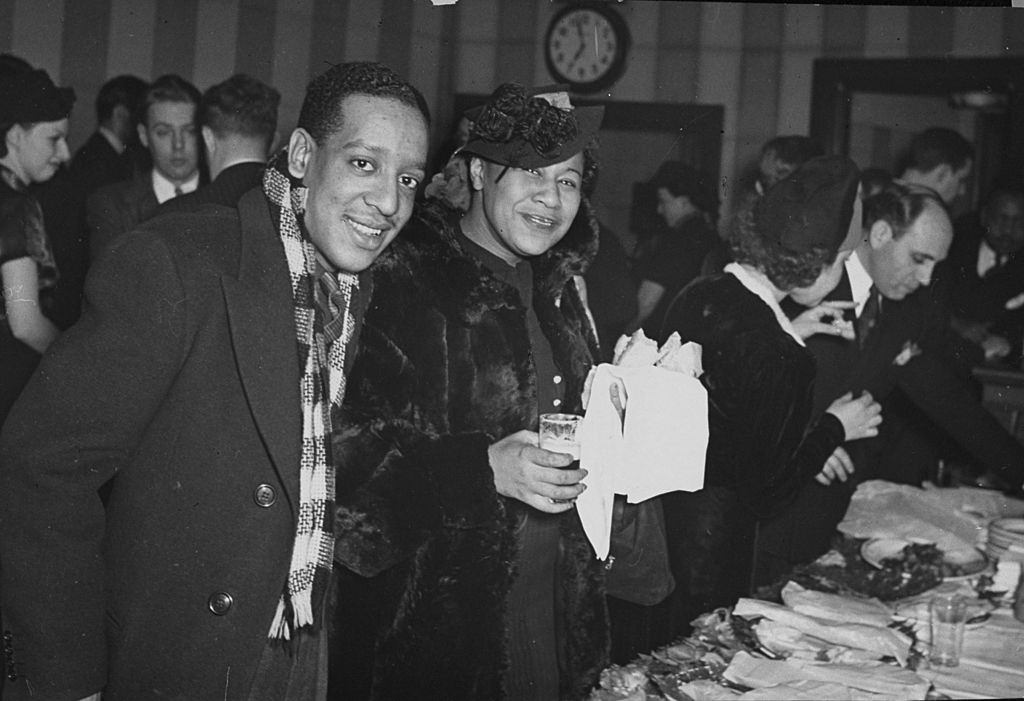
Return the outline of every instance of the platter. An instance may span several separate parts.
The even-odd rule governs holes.
[[[953,551],[942,552],[943,581],[956,581],[967,580],[980,574],[988,568],[989,561],[984,552],[974,548]],[[904,560],[904,548],[921,542],[898,538],[876,538],[865,541],[861,547],[861,556],[868,563],[877,568],[882,569],[886,560]]]

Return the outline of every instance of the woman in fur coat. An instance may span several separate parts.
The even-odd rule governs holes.
[[[425,205],[374,271],[374,299],[363,327],[360,352],[347,387],[343,421],[333,443],[339,486],[359,482],[361,488],[338,494],[336,562],[340,565],[333,620],[331,698],[415,699],[576,699],[585,697],[608,660],[608,633],[602,567],[586,539],[572,502],[583,490],[584,471],[567,469],[572,457],[538,448],[536,430],[540,412],[579,412],[583,380],[598,354],[595,335],[574,281],[596,251],[597,225],[569,228],[581,206],[583,185],[597,170],[588,148],[599,126],[603,108],[572,108],[565,93],[531,95],[518,85],[505,84],[473,115],[473,135],[462,152],[469,166],[473,202],[465,215],[439,204]]]

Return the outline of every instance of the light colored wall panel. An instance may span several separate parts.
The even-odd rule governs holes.
[[[279,131],[286,136],[296,123],[305,91],[309,66],[312,35],[313,0],[277,0],[272,84],[281,92],[281,103],[279,111]]]
[[[460,14],[460,40],[476,42],[492,41],[496,43],[499,37],[498,18],[500,13],[498,0],[475,0],[471,2],[460,2],[458,6]]]
[[[820,5],[789,4],[785,7],[783,25],[784,25],[782,41],[784,47],[820,48],[823,36],[824,10]]]
[[[134,73],[146,80],[152,79],[152,58],[154,42],[154,26],[156,14],[156,0],[112,0],[109,33],[107,64],[107,72],[110,77],[125,73]]]
[[[647,101],[656,100],[655,78],[658,60],[657,49],[653,46],[633,47],[624,73],[616,83],[603,93],[595,97],[606,98],[609,92],[612,99],[626,101]]]
[[[200,34],[196,41],[194,79],[195,84],[202,90],[225,79],[236,72],[235,63],[238,28],[238,19],[239,5],[238,0],[206,0],[198,5],[197,29]]]
[[[869,6],[867,10],[865,46],[864,55],[872,58],[889,57],[906,57],[908,53],[908,22],[909,8],[892,6]]]
[[[959,55],[968,56],[998,56],[1004,53],[1002,38],[1003,15],[1000,8],[962,7],[955,10],[954,40],[954,52]]]
[[[13,29],[11,52],[27,61],[35,67],[45,69],[56,84],[60,84],[61,47],[64,10],[63,0],[14,0]]]
[[[723,180],[720,196],[723,203],[729,203],[738,172],[736,161],[737,131],[737,109],[739,102],[739,89],[741,74],[741,52],[737,49],[706,49],[702,52],[699,70],[697,92],[697,103],[724,105],[721,175]]]
[[[813,62],[821,54],[816,50],[787,50],[782,57],[779,91],[778,121],[777,128],[778,134],[808,134],[810,123],[810,99],[813,76]]]
[[[661,3],[653,2],[636,2],[621,5],[616,8],[624,18],[629,28],[634,47],[644,47],[653,48],[657,46],[658,38],[658,26]]]
[[[712,2],[702,4],[700,45],[707,49],[741,48],[743,43],[742,22],[744,8],[743,3],[730,3]]]
[[[381,0],[357,0],[349,4],[346,32],[345,53],[345,61],[371,61],[377,59],[380,36],[379,22],[381,17],[382,4]]]
[[[456,93],[487,94],[495,87],[494,82],[496,58],[494,45],[489,43],[463,43],[458,47],[457,66]]]

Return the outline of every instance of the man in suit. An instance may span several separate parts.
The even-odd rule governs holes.
[[[0,559],[9,699],[143,699],[320,700],[326,693],[325,593],[330,587],[335,486],[329,434],[340,405],[370,292],[368,268],[407,223],[426,164],[429,118],[420,92],[382,65],[339,64],[311,82],[288,148],[269,164],[262,187],[248,191],[235,208],[214,207],[152,219],[115,243],[91,272],[84,315],[47,356],[11,414],[0,437]],[[104,506],[96,490],[110,480],[112,489]]]
[[[237,74],[223,82],[213,86],[204,93],[199,109],[199,122],[212,182],[188,194],[173,198],[159,208],[158,213],[170,211],[191,211],[206,203],[235,206],[243,194],[260,183],[270,149],[276,136],[277,116],[280,95],[278,91],[253,77],[243,74]]]
[[[933,191],[896,182],[864,202],[865,237],[846,265],[846,273],[830,299],[855,302],[855,340],[820,334],[806,340],[816,360],[815,407],[820,412],[843,393],[867,391],[883,405],[883,423],[878,437],[840,447],[829,460],[819,481],[806,484],[795,502],[780,516],[760,525],[758,548],[760,583],[770,582],[794,565],[814,558],[826,551],[836,526],[842,518],[857,482],[879,478],[919,485],[923,477],[920,456],[894,451],[903,431],[916,428],[897,418],[909,415],[902,407],[910,407],[1000,477],[1007,486],[1019,490],[1024,479],[1024,449],[980,403],[965,377],[957,372],[950,356],[951,332],[927,291],[936,263],[946,258],[952,238],[952,225],[942,201]]]
[[[992,191],[981,210],[958,220],[949,258],[937,272],[938,295],[949,306],[953,327],[966,339],[980,346],[988,360],[1004,358],[1015,348],[1018,356],[1024,325],[1024,243],[1024,192],[1019,185],[999,185]]]
[[[966,183],[973,167],[973,148],[970,142],[958,133],[948,128],[932,127],[914,136],[906,154],[903,159],[900,179],[910,184],[929,188],[935,191],[949,208],[956,198],[966,192]]]
[[[198,187],[200,178],[196,115],[200,95],[197,89],[179,76],[171,74],[160,77],[147,89],[143,102],[143,121],[137,126],[141,143],[149,150],[153,163],[153,169],[128,181],[100,188],[87,201],[86,217],[90,232],[90,250],[92,259],[96,260],[111,244],[118,237],[152,216],[160,204],[176,196],[193,191]]]
[[[138,155],[138,116],[148,84],[135,75],[119,75],[103,84],[96,98],[95,106],[97,121],[97,129],[75,153],[69,169],[84,198],[102,186],[131,179],[140,165]]]

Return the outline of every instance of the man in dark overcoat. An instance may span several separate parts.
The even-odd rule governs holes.
[[[422,96],[409,84],[380,64],[342,64],[313,79],[287,149],[269,164],[262,186],[246,193],[236,208],[216,207],[158,218],[120,239],[90,274],[84,318],[53,347],[8,420],[0,445],[0,546],[8,699],[181,700],[318,700],[326,693],[324,613],[332,566],[335,477],[328,439],[370,293],[368,268],[410,217],[427,156],[428,115]],[[109,501],[103,504],[96,490],[110,481]]]

